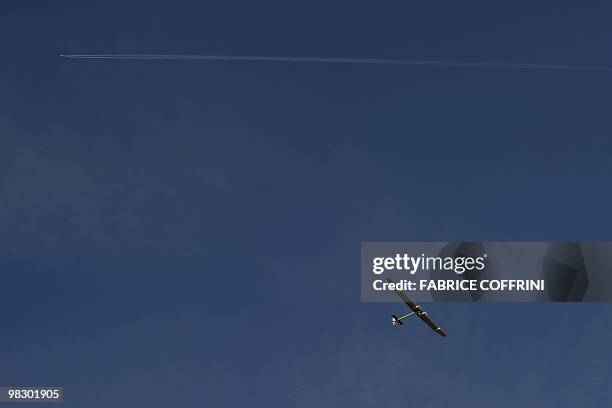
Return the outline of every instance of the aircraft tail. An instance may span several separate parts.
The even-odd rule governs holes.
[[[392,322],[393,326],[399,325],[403,325],[403,323],[395,314],[391,315],[392,319]]]

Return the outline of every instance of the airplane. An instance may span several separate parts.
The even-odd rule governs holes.
[[[398,317],[395,314],[391,315],[392,321],[393,326],[399,325],[403,325],[402,320],[416,314],[420,319],[428,325],[431,329],[442,337],[446,337],[448,335],[441,328],[431,321],[424,310],[418,305],[411,301],[405,293],[399,290],[395,289],[395,291],[398,295],[406,304],[412,311],[411,313]],[[388,283],[395,283],[391,279],[387,278]]]

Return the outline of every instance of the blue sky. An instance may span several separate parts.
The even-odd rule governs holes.
[[[175,53],[404,58],[612,66],[609,50],[611,5],[601,2],[451,2],[414,4],[245,2],[108,2],[102,4],[6,2],[0,18],[0,256],[1,384],[63,384],[67,407],[238,406],[449,406],[600,406],[610,402],[612,323],[609,304],[432,304],[427,309],[450,335],[443,340],[417,326],[390,327],[388,316],[402,305],[359,303],[359,250],[361,240],[610,240],[612,195],[608,186],[612,167],[611,74],[598,73],[378,66],[64,60],[61,53]]]

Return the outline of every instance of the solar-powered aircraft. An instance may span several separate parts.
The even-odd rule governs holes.
[[[402,320],[414,315],[418,316],[421,320],[427,324],[433,331],[442,336],[445,337],[446,333],[438,326],[430,320],[426,312],[418,305],[411,301],[405,293],[399,290],[395,289],[396,294],[406,303],[406,305],[413,311],[410,313],[399,317],[394,314],[392,316],[392,325],[403,325]],[[395,283],[389,278],[386,280],[390,283]]]

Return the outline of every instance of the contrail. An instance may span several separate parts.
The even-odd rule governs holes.
[[[448,67],[513,69],[540,70],[576,71],[595,72],[612,72],[612,67],[604,66],[576,65],[546,64],[539,64],[504,62],[488,62],[478,61],[474,62],[447,60],[400,59],[378,58],[346,58],[324,57],[278,56],[248,56],[214,55],[184,54],[61,54],[60,57],[74,59],[136,60],[177,60],[218,61],[286,63],[348,64],[393,65]]]

